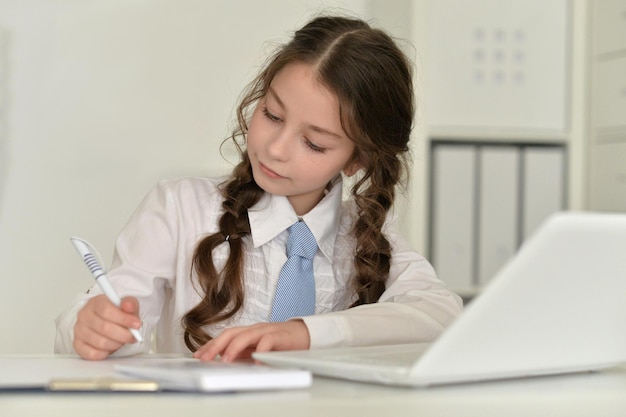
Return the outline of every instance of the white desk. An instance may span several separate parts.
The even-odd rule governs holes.
[[[626,415],[626,367],[602,372],[553,377],[544,377],[520,380],[419,389],[396,388],[320,378],[315,378],[312,388],[305,390],[275,392],[223,394],[151,393],[132,394],[124,393],[92,393],[0,392],[0,416],[13,417],[37,416],[56,417],[124,417],[187,417],[206,416],[299,417],[320,416],[367,417],[371,416],[468,417],[539,417],[543,416],[558,417],[617,417]]]

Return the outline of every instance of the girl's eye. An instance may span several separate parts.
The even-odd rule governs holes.
[[[276,116],[269,112],[269,111],[266,106],[262,110],[263,113],[266,118],[273,122],[280,122],[281,120],[280,118]]]
[[[310,140],[306,139],[305,138],[305,142],[309,149],[310,149],[315,152],[323,153],[327,150],[326,149],[318,146],[311,142]]]

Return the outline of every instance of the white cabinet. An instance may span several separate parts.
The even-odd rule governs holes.
[[[413,4],[414,38],[417,44],[418,106],[417,157],[419,220],[420,248],[433,262],[442,279],[456,289],[478,290],[517,248],[519,243],[550,213],[557,209],[612,211],[626,211],[626,0],[559,0],[555,1],[517,0],[416,0]],[[442,166],[450,161],[450,172]]]
[[[428,226],[427,253],[441,279],[456,291],[470,296],[491,278],[514,254],[525,237],[552,212],[568,207],[565,197],[568,186],[568,141],[570,114],[571,1],[565,0],[471,0],[424,0],[419,14],[425,17],[418,26],[425,36],[418,62],[423,64],[420,80],[424,87],[418,100],[425,117],[418,120],[424,124],[425,153],[430,155],[430,170],[425,174],[429,205],[425,221]]]

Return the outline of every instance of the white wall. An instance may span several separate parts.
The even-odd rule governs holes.
[[[330,6],[367,17],[369,1],[347,0],[343,2],[274,0],[255,1],[155,0],[0,0],[0,25],[5,41],[0,55],[5,61],[0,90],[7,94],[0,102],[0,122],[4,123],[0,135],[0,353],[35,353],[52,351],[54,318],[75,295],[91,285],[90,277],[71,246],[67,237],[78,234],[98,247],[107,264],[111,259],[113,240],[145,192],[157,179],[187,175],[215,175],[229,169],[217,150],[221,141],[230,131],[232,111],[242,87],[253,77],[272,41],[282,39],[316,13]]]
[[[418,113],[413,145],[414,159],[412,191],[403,230],[420,251],[427,245],[427,143],[429,132],[424,91],[428,64],[427,41],[424,37],[429,20],[427,3],[440,0],[109,0],[0,0],[0,335],[0,353],[51,353],[55,317],[76,294],[90,286],[92,280],[69,243],[68,236],[79,235],[98,247],[106,263],[110,262],[114,239],[146,191],[157,179],[187,175],[216,175],[230,169],[219,153],[219,144],[230,131],[233,110],[242,87],[253,77],[273,40],[282,39],[317,12],[331,8],[373,19],[399,37],[412,39],[416,49],[405,43],[406,50],[417,62]],[[582,207],[584,174],[585,82],[585,26],[587,0],[572,0],[574,17],[571,86],[572,99],[568,137],[571,154],[570,208]]]

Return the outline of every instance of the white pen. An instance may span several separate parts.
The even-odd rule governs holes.
[[[91,245],[82,239],[75,237],[71,237],[70,240],[92,274],[103,292],[112,303],[118,307],[121,307],[121,299],[108,280],[103,269],[98,262],[90,250]],[[137,342],[142,342],[143,338],[138,330],[133,328],[129,328],[130,331],[135,338]]]

